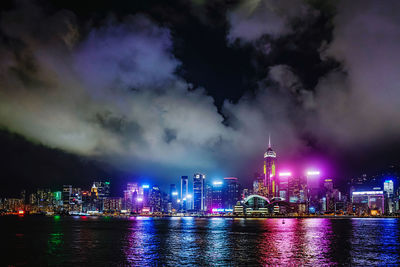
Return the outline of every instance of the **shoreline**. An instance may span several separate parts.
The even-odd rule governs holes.
[[[296,219],[317,218],[340,219],[362,218],[367,219],[375,219],[400,218],[400,215],[388,216],[364,216],[342,215],[337,216],[331,215],[313,215],[309,216],[305,215],[293,216],[232,216],[205,216],[187,215],[183,216],[169,215],[142,215],[138,214],[132,215],[110,215],[106,214],[90,215],[64,215],[56,214],[52,215],[40,214],[26,214],[22,215],[14,214],[1,214],[0,217],[7,216],[30,217],[66,217],[83,217],[88,218],[92,217],[123,218],[127,219],[132,218],[140,217],[141,218],[194,218],[209,219],[216,218],[239,219]]]

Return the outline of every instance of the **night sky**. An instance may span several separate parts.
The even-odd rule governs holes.
[[[373,174],[391,164],[398,164],[400,160],[400,32],[400,1],[258,0],[235,1],[204,0],[84,1],[5,1],[0,3],[0,142],[1,146],[0,195],[14,195],[24,188],[30,190],[40,187],[59,188],[63,183],[86,187],[94,180],[111,179],[114,193],[119,195],[125,182],[140,180],[165,186],[179,181],[179,176],[202,172],[211,179],[236,175],[246,186],[252,182],[253,172],[261,170],[263,153],[266,149],[269,133],[278,156],[278,168],[288,170],[300,175],[306,167],[320,168],[325,176],[333,177],[338,184],[345,184],[349,178],[366,173]]]

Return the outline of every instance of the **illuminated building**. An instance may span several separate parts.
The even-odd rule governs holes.
[[[138,197],[142,198],[143,200],[141,204],[142,209],[147,208],[149,208],[150,204],[149,193],[150,195],[150,186],[148,184],[144,184],[139,188]]]
[[[211,210],[214,209],[220,209],[224,208],[223,205],[224,186],[222,185],[224,185],[223,181],[221,181],[217,180],[219,181],[214,181],[212,184],[212,197]]]
[[[66,211],[67,210],[69,209],[70,199],[71,195],[72,197],[72,185],[63,185],[62,198],[63,203],[63,207]]]
[[[105,199],[104,200],[104,211],[109,212],[117,212],[123,209],[122,207],[123,199],[118,197],[109,197]]]
[[[362,215],[367,214],[369,215],[373,213],[376,214],[383,214],[384,210],[384,203],[385,199],[384,195],[384,191],[380,190],[370,190],[366,191],[362,190],[352,191],[352,196],[353,212],[357,215]]]
[[[110,182],[106,181],[107,182],[99,181],[94,181],[91,190],[91,195],[93,195],[93,199],[95,210],[99,211],[103,211],[104,207],[104,199],[110,197]]]
[[[100,199],[104,199],[102,198],[109,197],[110,195],[110,182],[105,182],[99,181],[101,182],[94,182],[94,186],[97,188],[97,197]]]
[[[294,203],[305,203],[307,200],[307,186],[306,182],[304,178],[300,176],[292,176],[288,181],[288,190],[289,202]]]
[[[161,192],[158,186],[153,186],[150,192],[149,198],[150,202],[150,211],[153,212],[161,212],[162,210],[162,199]]]
[[[193,177],[193,209],[196,211],[204,211],[205,209],[205,175],[200,173],[195,173]]]
[[[62,192],[60,191],[55,191],[57,192],[53,192],[53,204],[56,206],[62,206]]]
[[[270,137],[269,139],[268,148],[264,155],[264,164],[263,175],[264,173],[263,188],[265,190],[259,190],[258,194],[266,196],[271,198],[273,197],[277,197],[277,191],[276,170],[276,153],[272,150],[271,146]]]
[[[264,185],[264,173],[262,176],[260,173],[256,172],[257,173],[254,173],[253,191],[256,194],[262,195],[266,196],[267,195],[266,191],[267,189]]]
[[[290,172],[281,172],[279,173],[278,192],[278,197],[287,201],[289,201],[289,192],[288,194],[289,188],[289,180],[292,179],[292,173]]]
[[[11,198],[6,198],[4,199],[3,200],[3,209],[4,209],[10,212],[16,212],[20,210],[24,210],[24,208],[23,199]]]
[[[207,212],[211,212],[212,210],[212,185],[208,184],[206,184],[205,187],[206,198],[205,201],[205,207],[206,205],[205,209]]]
[[[233,208],[240,199],[240,185],[238,182],[238,178],[234,177],[227,177],[225,178],[224,179],[224,205],[224,209],[233,209]]]
[[[138,198],[143,200],[143,194],[144,193],[139,192],[144,190],[140,190],[138,183],[129,183],[127,184],[127,188],[128,189],[124,190],[124,209],[134,212],[139,212],[139,205],[141,208],[142,204],[141,200],[139,204]]]
[[[320,171],[316,170],[309,170],[311,171],[307,171],[307,182],[308,196],[308,200],[309,212],[312,213],[318,213],[321,211],[320,198],[319,199],[320,191],[320,183],[321,183],[320,179],[321,175],[320,176]]]
[[[243,189],[241,197],[241,199],[244,199],[248,196],[252,194],[251,190],[250,190],[246,188],[244,189]]]
[[[333,180],[331,179],[325,179],[324,182],[324,186],[325,190],[329,191],[333,191]]]
[[[178,200],[179,198],[179,194],[178,192],[175,184],[171,184],[170,187],[170,192],[169,197],[170,195],[170,201],[168,201],[172,204],[170,205],[171,207],[167,210],[170,212],[174,211],[176,212],[178,210],[179,206]]]
[[[188,185],[188,176],[182,176],[181,179],[181,196],[180,200],[182,209],[184,211],[186,211],[188,207],[187,206]]]
[[[270,203],[269,199],[263,196],[257,195],[251,195],[244,199],[242,204],[240,206],[244,207],[241,209],[238,205],[234,207],[234,212],[238,214],[238,215],[242,215],[239,213],[243,212],[244,214],[248,214],[265,215],[269,214],[269,207]]]
[[[385,201],[385,213],[388,214],[392,214],[395,210],[394,191],[394,184],[393,180],[389,180],[389,179],[384,181],[384,192],[386,196]]]

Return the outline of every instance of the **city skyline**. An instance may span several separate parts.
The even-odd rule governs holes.
[[[256,0],[247,5],[241,1],[150,1],[146,3],[92,3],[87,9],[66,0],[52,3],[6,0],[0,4],[2,15],[0,25],[0,87],[0,140],[3,150],[1,188],[12,193],[13,188],[25,185],[31,188],[39,181],[43,186],[68,182],[88,182],[95,177],[113,177],[114,183],[122,185],[132,178],[154,179],[165,187],[177,176],[199,172],[218,177],[228,176],[249,177],[263,159],[258,156],[264,152],[270,134],[281,165],[325,165],[325,172],[343,184],[353,177],[367,173],[373,174],[390,165],[398,165],[400,156],[398,95],[397,84],[398,56],[396,26],[399,18],[390,11],[397,9],[398,2],[363,4],[359,1],[343,2],[325,1],[278,1]],[[381,25],[386,31],[368,31]],[[359,29],[357,18],[366,27]]]
[[[400,171],[395,169],[390,173],[369,177],[365,174],[350,180],[345,189],[339,187],[336,179],[324,173],[324,169],[316,166],[304,170],[300,173],[288,168],[279,166],[279,156],[272,147],[270,136],[267,149],[263,156],[264,161],[261,170],[254,173],[252,186],[248,187],[244,181],[234,177],[215,177],[207,178],[206,174],[197,172],[193,174],[191,180],[188,175],[183,175],[177,180],[179,187],[174,183],[169,185],[169,192],[160,188],[154,181],[131,181],[127,183],[122,197],[111,194],[111,179],[103,181],[99,180],[93,182],[91,188],[87,190],[71,185],[63,185],[62,190],[53,192],[49,189],[39,189],[33,192],[21,191],[20,198],[0,198],[0,211],[7,214],[44,213],[48,215],[56,214],[71,215],[97,215],[110,214],[127,216],[131,215],[174,216],[213,216],[217,215],[240,216],[271,216],[280,215],[293,216],[316,215],[340,215],[360,216],[395,215],[400,211]]]

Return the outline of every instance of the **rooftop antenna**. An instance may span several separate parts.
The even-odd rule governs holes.
[[[268,144],[268,148],[271,148],[271,135],[269,134]]]

